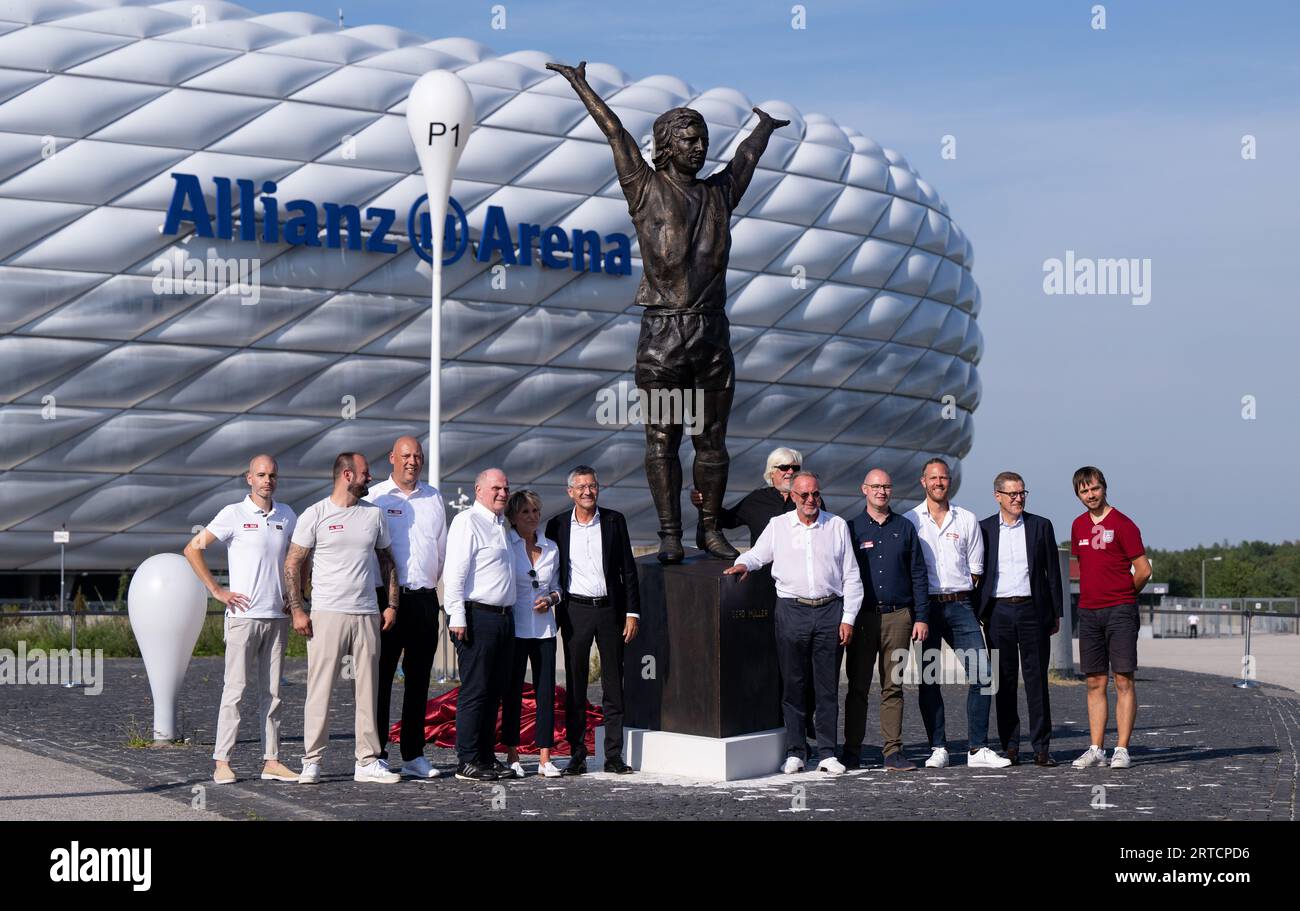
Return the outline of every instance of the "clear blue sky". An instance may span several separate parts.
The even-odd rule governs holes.
[[[1300,328],[1295,278],[1300,147],[1300,4],[1283,0],[1239,3],[1150,0],[1105,3],[1106,30],[1090,28],[1093,2],[807,1],[807,29],[790,28],[792,2],[505,2],[507,28],[493,30],[491,1],[344,3],[347,25],[390,24],[431,37],[473,37],[501,53],[534,48],[575,63],[582,58],[613,63],[635,78],[661,73],[678,76],[698,89],[735,86],[757,102],[781,98],[805,112],[823,112],[903,154],[939,191],[974,244],[986,348],[979,370],[985,387],[959,501],[982,515],[992,511],[991,477],[1006,467],[1025,475],[1032,509],[1053,519],[1060,539],[1080,508],[1069,489],[1072,470],[1088,462],[1106,470],[1113,503],[1136,519],[1152,547],[1181,547],[1230,539],[1300,540],[1300,504],[1292,477],[1300,446],[1295,367]],[[1125,297],[1045,296],[1042,262],[1069,249],[1082,257],[1151,258],[1152,300],[1145,308]],[[340,2],[247,0],[245,7],[267,12],[301,9],[335,20]],[[1256,136],[1258,159],[1241,159],[1242,134]],[[943,135],[956,136],[957,158],[940,159]],[[1242,397],[1256,398],[1256,420],[1242,419]]]

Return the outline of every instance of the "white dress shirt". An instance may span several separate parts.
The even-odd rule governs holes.
[[[383,510],[390,531],[392,554],[397,567],[400,585],[414,589],[434,589],[441,577],[447,543],[447,523],[445,506],[438,489],[419,481],[413,493],[407,494],[390,477],[372,487],[365,499]],[[382,586],[377,557],[371,565],[377,588]]]
[[[559,591],[558,572],[558,546],[539,532],[536,542],[541,551],[535,565],[529,558],[526,542],[513,528],[507,534],[513,557],[515,585],[514,617],[516,638],[554,638],[557,626],[553,607],[544,612],[533,610],[536,599]]]
[[[284,560],[296,523],[296,514],[284,504],[273,501],[269,512],[259,508],[249,495],[243,501],[223,507],[206,529],[228,548],[229,590],[245,595],[249,606],[246,611],[239,611],[232,607],[227,607],[225,616],[261,619],[284,619],[283,572]]]
[[[1025,530],[1023,517],[1018,518],[1014,524],[1008,525],[999,513],[998,566],[998,575],[994,596],[998,598],[1019,597],[1029,597],[1031,593]]]
[[[735,563],[753,571],[771,562],[778,597],[816,599],[834,595],[844,598],[842,623],[853,624],[862,604],[864,591],[848,525],[842,518],[822,510],[812,525],[805,525],[799,518],[798,509],[772,518],[751,549],[737,557]]]
[[[569,560],[569,593],[591,598],[608,597],[608,591],[605,578],[600,521],[598,510],[589,522],[584,524],[577,519],[576,508],[571,512]]]
[[[970,591],[973,586],[972,576],[984,575],[984,546],[977,520],[973,512],[951,504],[941,527],[930,515],[926,500],[917,506],[906,514],[918,531],[926,563],[930,594],[941,594]]]
[[[473,506],[454,517],[448,532],[445,569],[443,575],[445,608],[449,616],[449,627],[465,627],[466,600],[499,606],[515,604],[515,584],[512,554],[506,535],[507,527],[504,519],[476,501]]]

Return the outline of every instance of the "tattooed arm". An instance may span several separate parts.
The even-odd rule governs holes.
[[[310,549],[291,543],[286,554],[283,579],[286,603],[292,615],[293,626],[296,631],[309,639],[312,635],[312,630],[310,617],[303,607],[302,594],[302,581],[303,565],[311,553]]]
[[[380,569],[380,574],[387,596],[387,606],[383,612],[383,623],[382,630],[387,631],[392,627],[396,620],[396,615],[400,594],[398,570],[390,548],[376,548]]]

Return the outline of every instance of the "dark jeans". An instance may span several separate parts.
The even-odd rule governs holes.
[[[513,659],[514,624],[512,611],[501,614],[472,608],[466,605],[466,630],[464,639],[453,638],[457,652],[461,681],[456,706],[456,750],[459,762],[491,766],[495,758],[496,724],[501,700],[509,685]]]
[[[998,735],[1004,750],[1020,747],[1020,719],[1018,713],[1017,663],[1023,676],[1029,715],[1031,743],[1035,753],[1049,751],[1052,724],[1051,720],[1048,675],[1050,656],[1050,625],[1044,625],[1041,614],[1032,602],[1017,604],[996,600],[988,626],[989,646],[997,652],[998,688],[996,699]]]
[[[942,641],[955,650],[962,650],[968,658],[965,664],[968,682],[967,713],[969,748],[973,750],[986,746],[992,697],[980,692],[985,685],[978,681],[979,655],[985,652],[985,643],[981,628],[969,600],[942,602],[931,599],[930,604],[929,633],[923,645],[922,681],[919,687],[919,706],[931,748],[947,747],[944,704],[939,683],[925,683],[927,663],[932,662],[937,670]]]
[[[506,746],[517,747],[520,743],[520,732],[522,708],[522,693],[528,665],[531,660],[536,701],[535,743],[537,747],[549,749],[554,746],[554,698],[556,671],[556,638],[515,638],[514,643],[512,678],[502,706],[502,741]]]
[[[440,605],[434,589],[415,592],[403,592],[400,597],[396,623],[390,630],[381,633],[376,716],[381,747],[380,758],[388,759],[390,704],[394,676],[400,658],[405,678],[401,715],[400,749],[403,762],[422,756],[425,744],[424,729],[430,678],[438,641]]]
[[[596,607],[567,602],[558,617],[564,642],[566,670],[566,733],[572,761],[586,757],[585,737],[586,730],[587,692],[592,641],[597,645],[601,665],[602,705],[605,726],[604,753],[606,761],[622,759],[623,745],[623,666],[624,652],[623,631],[626,615],[610,606]]]
[[[817,744],[815,762],[834,757],[838,722],[838,683],[840,662],[839,627],[843,611],[843,600],[838,598],[820,607],[807,606],[790,599],[778,597],[776,602],[775,625],[778,664],[782,680],[782,703],[787,755],[809,758],[805,733],[805,694],[808,687],[813,688],[816,707],[815,723]]]

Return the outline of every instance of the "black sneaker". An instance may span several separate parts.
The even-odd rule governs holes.
[[[517,777],[513,769],[503,763],[498,759],[494,757],[491,769],[496,775],[498,779],[514,779]]]
[[[894,752],[885,757],[884,762],[884,769],[889,772],[896,771],[916,771],[916,765],[905,759],[901,752]]]
[[[498,780],[499,775],[493,770],[484,768],[475,763],[464,763],[458,766],[455,776],[459,780],[480,781],[485,782]]]
[[[565,776],[578,776],[586,773],[586,769],[585,756],[576,760],[571,760],[562,773]]]
[[[623,775],[634,772],[634,769],[625,763],[620,759],[611,759],[604,762],[604,771],[607,773]]]

